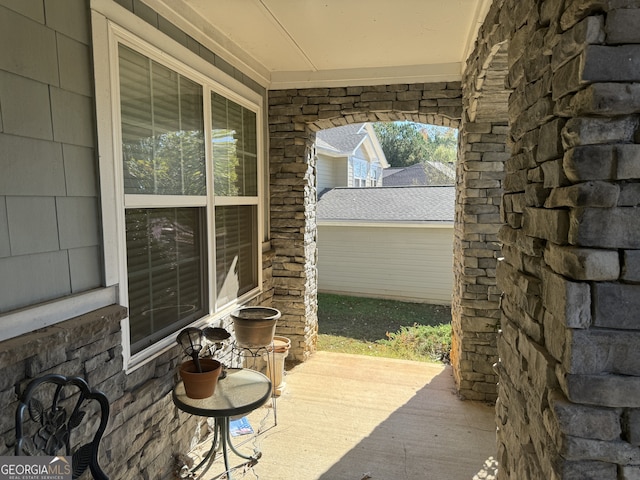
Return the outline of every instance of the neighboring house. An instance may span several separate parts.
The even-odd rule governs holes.
[[[318,174],[318,192],[322,193],[324,190],[336,187],[369,187],[382,185],[382,170],[389,167],[372,125],[367,123],[347,125],[319,131],[316,135],[317,167]]]
[[[453,231],[455,188],[451,186],[423,187],[385,187],[376,188],[336,188],[325,193],[318,202],[318,257],[319,291],[438,304],[450,304],[453,284]]]
[[[455,170],[453,166],[445,163],[433,161],[425,161],[406,167],[387,168],[383,172],[383,184],[386,186],[402,186],[455,185]]]
[[[386,178],[392,180],[391,185],[407,185],[454,184],[455,172],[447,172],[426,162],[402,169],[390,169],[371,124],[354,124],[318,131],[316,140],[319,201],[318,205],[319,291],[449,304],[451,300],[452,276],[453,188],[429,191],[424,189],[387,188]],[[394,170],[392,175],[385,174],[389,170]]]

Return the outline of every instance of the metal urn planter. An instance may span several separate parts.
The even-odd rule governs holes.
[[[234,311],[231,315],[233,322],[237,345],[244,348],[258,348],[270,346],[273,341],[277,321],[281,315],[280,311],[274,308],[257,306],[255,307],[244,307]]]

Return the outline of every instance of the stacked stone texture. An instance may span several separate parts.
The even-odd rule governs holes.
[[[640,29],[640,4],[637,0],[559,1],[504,0],[495,23],[509,30],[507,89],[512,90],[508,111],[512,151],[506,167],[500,236],[503,257],[497,269],[498,286],[504,292],[498,345],[500,360],[496,367],[499,375],[497,411],[499,479],[640,479],[640,378],[638,309],[640,294],[637,253],[640,243],[640,217],[636,211],[640,201],[640,151],[638,131],[640,108]],[[486,24],[480,42],[490,42],[491,24]]]
[[[506,110],[508,92],[504,87],[504,78],[507,67],[505,40],[507,31],[499,24],[501,2],[495,2],[487,16],[487,23],[481,28],[480,41],[469,59],[462,84],[464,112],[460,133],[459,155],[457,168],[456,217],[454,233],[454,288],[452,306],[452,326],[454,333],[451,357],[458,394],[467,399],[495,401],[497,394],[497,375],[492,365],[498,361],[497,336],[500,314],[500,291],[496,284],[496,265],[500,250],[497,235],[502,224],[500,216],[500,204],[503,191],[505,161],[509,158]],[[502,84],[498,80],[501,76]]]
[[[462,109],[460,82],[429,83],[279,90],[269,92],[271,243],[275,253],[273,261],[273,279],[274,287],[273,306],[283,312],[277,327],[277,333],[288,337],[292,341],[289,358],[294,361],[303,361],[315,351],[318,327],[317,323],[316,160],[314,148],[316,131],[354,123],[404,120],[458,128]]]
[[[17,393],[22,392],[30,380],[43,374],[50,373],[84,377],[92,387],[104,391],[109,399],[111,412],[107,431],[100,448],[100,461],[110,475],[115,476],[116,472],[108,465],[113,461],[118,461],[118,478],[128,479],[139,478],[140,473],[150,467],[150,460],[156,460],[148,478],[163,478],[156,469],[168,470],[172,462],[168,459],[160,460],[152,445],[161,442],[160,432],[174,432],[178,426],[166,412],[172,409],[170,395],[153,387],[152,377],[163,383],[169,391],[173,381],[172,374],[177,360],[166,357],[152,362],[130,375],[125,375],[123,368],[120,320],[126,316],[126,308],[114,306],[101,309],[92,313],[3,342],[3,349],[0,358],[0,367],[4,373],[0,389],[6,411],[15,412],[17,405]],[[1,428],[3,439],[0,455],[12,455],[15,442],[15,428],[13,415],[3,415]],[[24,352],[33,352],[26,356]]]
[[[110,477],[118,480],[161,479],[176,478],[176,468],[180,466],[180,460],[193,444],[209,433],[209,427],[205,419],[183,413],[172,404],[171,391],[178,378],[177,367],[184,359],[177,345],[132,371],[124,373],[120,321],[128,315],[124,307],[115,305],[100,309],[73,319],[2,342],[0,354],[0,395],[7,414],[0,416],[0,455],[12,455],[15,443],[15,424],[14,413],[17,407],[18,395],[32,379],[48,373],[85,377],[91,387],[99,389],[107,395],[110,405],[110,419],[100,447],[100,463]],[[270,251],[263,254],[263,295],[252,302],[256,304],[268,304],[273,293],[270,271],[273,255]],[[225,318],[220,325],[232,331],[233,327],[230,318]],[[235,359],[225,352],[224,363],[231,364]],[[79,431],[73,441],[81,445],[83,433]],[[88,429],[86,435],[91,437],[95,431]]]
[[[500,293],[496,284],[496,264],[500,249],[497,236],[500,226],[500,207],[504,162],[508,154],[506,150],[506,126],[498,123],[463,122],[460,138],[460,150],[457,175],[456,203],[454,237],[454,290],[452,304],[452,325],[454,333],[451,357],[458,393],[466,399],[495,401],[497,378],[493,366],[497,359],[496,335],[500,313]]]

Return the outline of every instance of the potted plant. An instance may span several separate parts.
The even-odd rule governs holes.
[[[184,384],[186,396],[196,399],[206,398],[214,394],[217,383],[222,371],[222,363],[212,357],[216,350],[221,346],[222,342],[230,336],[224,329],[208,327],[203,330],[195,327],[189,327],[182,330],[177,337],[177,342],[182,348],[186,356],[191,357],[191,359],[180,364],[179,372]],[[211,343],[207,345],[206,339]]]
[[[269,346],[272,342],[274,337],[277,320],[281,317],[281,312],[275,308],[258,306],[250,306],[248,307],[242,307],[233,312],[231,316],[238,345],[245,348],[257,348]]]

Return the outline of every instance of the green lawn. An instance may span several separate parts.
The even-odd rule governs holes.
[[[427,361],[437,361],[448,357],[450,345],[450,330],[451,312],[450,307],[444,306],[328,294],[318,294],[318,311],[319,327],[318,350]]]

